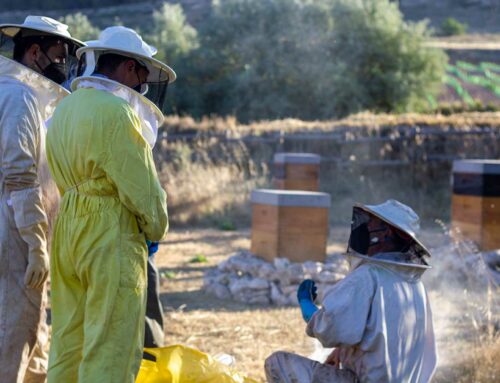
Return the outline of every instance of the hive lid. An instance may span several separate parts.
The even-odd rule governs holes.
[[[286,190],[258,189],[251,192],[251,202],[257,204],[261,204],[277,206],[315,207],[328,208],[331,206],[331,199],[330,194],[326,193],[304,191]]]
[[[457,160],[453,162],[453,173],[462,173],[485,174],[500,174],[500,160],[490,160],[476,159],[474,160]]]
[[[277,163],[300,164],[319,164],[321,159],[320,155],[309,153],[276,153],[274,156],[274,162]]]

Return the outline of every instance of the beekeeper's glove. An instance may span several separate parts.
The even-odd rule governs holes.
[[[49,260],[46,248],[45,246],[44,233],[41,225],[34,225],[24,228],[18,229],[24,241],[27,242],[29,248],[28,263],[27,269],[25,275],[24,282],[27,287],[35,289],[41,289],[48,277],[49,273]]]
[[[159,242],[154,242],[147,240],[146,241],[148,249],[148,256],[150,257],[155,254],[158,250],[159,244]]]
[[[314,301],[317,297],[317,288],[314,281],[309,279],[305,279],[299,286],[297,292],[297,297],[302,313],[303,318],[307,324],[313,315],[319,308],[314,304]]]

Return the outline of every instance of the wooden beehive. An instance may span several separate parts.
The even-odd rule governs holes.
[[[500,248],[500,160],[460,160],[453,163],[452,225],[454,236],[458,235],[475,242],[481,251],[488,251]]]
[[[320,155],[305,153],[277,153],[274,157],[274,177],[273,182],[275,188],[283,190],[294,190],[315,191],[319,191]]]
[[[252,219],[251,252],[271,262],[275,257],[284,257],[293,262],[317,261],[324,262],[326,257],[326,250],[329,228],[329,219],[330,195],[326,193],[261,189],[253,191],[251,196],[252,208]]]

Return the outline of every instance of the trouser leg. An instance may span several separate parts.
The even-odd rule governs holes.
[[[48,383],[58,383],[65,382],[78,383],[78,370],[81,359],[84,335],[83,328],[85,313],[86,289],[77,275],[72,258],[71,247],[65,243],[67,239],[65,234],[59,236],[56,230],[54,238],[51,255],[51,289],[52,331],[49,358]],[[65,239],[60,242],[56,239],[60,237]]]
[[[49,329],[46,320],[46,313],[44,309],[42,312],[42,316],[34,351],[29,363],[23,383],[42,383],[46,382],[48,366]],[[43,307],[46,307],[46,294],[44,294],[44,302]]]
[[[22,383],[30,360],[33,354],[37,339],[37,333],[41,319],[43,290],[27,288],[24,284],[24,277],[27,266],[28,250],[27,245],[21,238],[16,230],[10,229],[7,222],[0,222],[6,232],[2,233],[0,241],[0,380],[5,382]]]
[[[339,370],[332,366],[320,363],[304,357],[295,354],[284,352],[276,352],[266,359],[265,366],[266,377],[269,383],[326,383],[356,383],[356,378],[352,372],[345,370]]]
[[[160,298],[160,280],[158,271],[154,263],[154,256],[148,257],[147,272],[148,283],[147,288],[146,322],[145,323],[145,336],[144,347],[160,347],[164,346],[164,332],[163,327],[164,323],[163,318],[163,310]]]
[[[79,373],[78,383],[93,383],[97,382],[116,383],[134,383],[141,362],[144,343],[144,323],[146,303],[146,270],[147,256],[143,237],[141,242],[123,237],[112,241],[107,245],[103,245],[89,251],[86,257],[92,260],[87,269],[88,282],[87,295],[85,306],[85,317],[84,330],[85,336]],[[117,249],[116,243],[122,243]]]

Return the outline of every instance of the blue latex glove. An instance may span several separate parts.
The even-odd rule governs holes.
[[[307,324],[313,315],[319,308],[314,304],[314,301],[317,297],[317,289],[314,281],[309,279],[305,279],[299,286],[297,292],[297,297],[302,313],[303,318]]]
[[[148,249],[148,256],[150,257],[155,254],[158,250],[159,244],[159,242],[152,242],[148,240],[146,240],[147,245]]]

